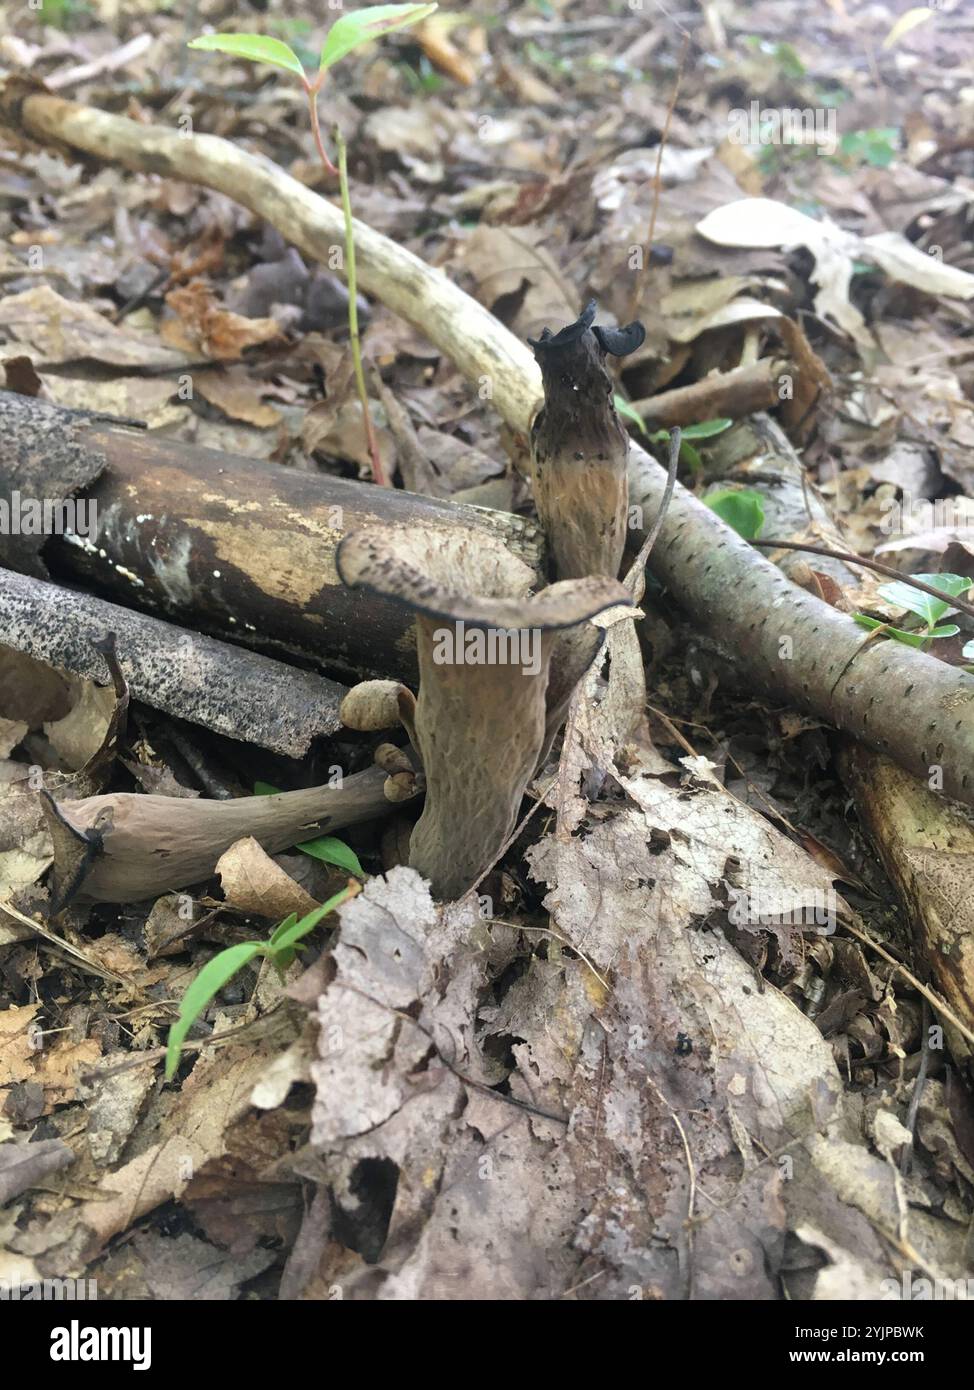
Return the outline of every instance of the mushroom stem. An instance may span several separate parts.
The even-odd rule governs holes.
[[[436,663],[435,656],[443,620],[418,617],[417,632],[420,686],[416,715],[417,746],[426,775],[426,802],[410,841],[409,864],[431,881],[434,897],[452,900],[461,896],[472,885],[510,835],[528,783],[539,761],[546,728],[545,690],[555,633],[516,631],[518,644],[537,642],[537,665]],[[493,630],[470,629],[470,633],[488,640]]]
[[[199,883],[211,876],[221,855],[238,839],[253,836],[268,853],[275,853],[314,836],[384,815],[391,809],[383,786],[388,777],[381,767],[373,767],[345,779],[342,787],[321,786],[284,793],[217,800],[125,793],[106,794],[57,803],[42,793],[42,804],[55,844],[55,899],[58,909],[73,897],[90,902],[132,902]]]
[[[577,679],[598,647],[599,635],[579,637],[573,661],[552,688],[553,710],[547,703],[552,656],[562,636],[587,628],[590,617],[618,604],[632,606],[631,594],[618,581],[596,577],[561,582],[528,596],[532,572],[498,543],[484,544],[479,536],[401,530],[397,533],[364,531],[345,536],[339,547],[336,564],[342,581],[351,587],[361,585],[397,600],[415,611],[420,688],[415,711],[415,743],[426,777],[426,802],[410,841],[410,864],[430,880],[435,897],[454,900],[468,890],[501,849],[514,826],[523,796]]]

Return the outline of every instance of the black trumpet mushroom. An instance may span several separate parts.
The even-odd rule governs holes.
[[[523,795],[566,710],[571,692],[598,647],[600,635],[587,621],[612,606],[633,604],[628,591],[617,580],[590,576],[554,584],[530,595],[534,572],[494,538],[465,529],[366,529],[346,535],[338,546],[336,564],[342,583],[382,594],[408,607],[415,616],[420,685],[414,715],[414,739],[426,778],[426,805],[411,835],[409,863],[430,881],[435,897],[454,900],[469,890],[502,850],[514,827]],[[553,676],[552,663],[561,649],[565,659]],[[558,639],[576,633],[579,639],[562,644]]]
[[[624,328],[595,327],[596,302],[592,299],[575,322],[553,334],[546,328],[538,340],[529,340],[542,373],[545,400],[532,425],[531,438],[535,501],[551,547],[555,578],[562,580],[597,575],[617,578],[626,540],[628,501],[627,462],[630,441],[613,403],[614,387],[605,366],[606,355],[623,356],[636,350],[645,339],[644,327],[635,321]]]

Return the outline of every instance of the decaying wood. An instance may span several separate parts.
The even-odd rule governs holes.
[[[118,660],[133,697],[156,709],[230,737],[297,758],[306,755],[314,737],[333,734],[341,725],[339,707],[345,688],[319,676],[115,604],[38,579],[0,570],[0,643],[46,663],[100,683],[109,680],[105,660],[92,644],[109,632],[115,633]]]
[[[718,638],[744,667],[756,688],[807,711],[896,758],[905,767],[925,778],[932,761],[944,767],[944,793],[974,805],[974,678],[899,643],[865,641],[862,627],[796,586],[684,489],[678,486],[650,562],[650,570],[672,591],[694,623]],[[37,91],[25,94],[23,84],[8,79],[0,88],[0,116],[21,133],[41,141],[61,143],[133,169],[198,183],[224,192],[279,229],[300,250],[321,263],[343,239],[341,212],[268,161],[215,136],[194,135],[109,115]],[[438,271],[361,222],[355,222],[359,285],[423,331],[475,384],[490,379],[493,403],[508,423],[525,434],[541,391],[540,374],[529,351],[501,323]],[[630,505],[642,509],[644,527],[649,525],[661,502],[667,480],[658,463],[634,443],[629,453]]]
[[[0,431],[8,446],[0,456],[0,497],[18,490],[24,497],[76,498],[97,508],[98,538],[0,536],[0,563],[86,584],[130,607],[148,609],[238,643],[308,660],[341,674],[386,674],[392,665],[405,679],[415,678],[415,661],[409,620],[395,604],[351,595],[339,584],[334,565],[335,546],[345,533],[367,525],[452,527],[458,524],[494,536],[541,574],[543,545],[539,525],[512,515],[271,465],[116,426],[22,396],[0,393]]]
[[[54,898],[59,905],[76,897],[81,902],[134,902],[199,883],[213,874],[217,861],[236,840],[251,836],[270,854],[322,833],[386,815],[393,809],[384,792],[385,770],[375,766],[345,779],[341,788],[324,786],[271,795],[214,800],[122,793],[102,795],[57,803],[56,814],[77,833],[77,854],[74,858],[65,850],[56,858]],[[45,802],[49,823],[54,813],[52,802]],[[58,826],[51,826],[58,847]]]
[[[872,751],[850,741],[845,746],[839,763],[854,794],[858,813],[910,915],[915,940],[933,983],[967,1027],[974,1030],[974,817],[962,809],[947,805],[923,782]],[[951,1038],[951,1049],[958,1058],[969,1052],[969,1046],[959,1035]]]

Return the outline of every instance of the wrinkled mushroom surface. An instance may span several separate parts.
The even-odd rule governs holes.
[[[416,745],[424,766],[427,787],[425,808],[411,835],[410,864],[431,881],[435,897],[453,899],[467,891],[502,849],[512,830],[523,795],[545,746],[550,725],[547,697],[552,653],[558,638],[614,604],[632,604],[622,584],[600,577],[562,582],[529,596],[532,572],[497,542],[471,533],[410,530],[393,532],[361,531],[344,537],[335,559],[342,582],[375,590],[408,606],[415,613],[420,681],[415,720]],[[599,638],[578,645],[595,653]],[[558,685],[558,704],[565,702],[563,684]]]
[[[529,340],[541,369],[545,400],[532,425],[531,438],[534,493],[538,512],[548,536],[555,576],[560,580],[591,575],[618,576],[626,539],[628,500],[627,461],[630,441],[613,403],[614,386],[605,366],[606,353],[622,356],[640,347],[645,335],[641,324],[634,323],[623,329],[594,327],[596,305],[593,299],[576,322],[553,334],[546,328],[538,340]]]

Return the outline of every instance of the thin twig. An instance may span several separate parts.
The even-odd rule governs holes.
[[[924,999],[922,1012],[921,1035],[921,1058],[907,1115],[905,1127],[910,1134],[910,1143],[904,1145],[901,1157],[900,1170],[903,1177],[908,1176],[910,1170],[918,1112],[927,1076],[931,1056],[930,1029],[930,1004]]]
[[[119,985],[132,986],[134,982],[130,979],[101,965],[46,926],[21,912],[8,899],[0,900],[0,917],[7,915],[25,926],[51,946],[66,955],[78,968]]]
[[[636,274],[628,317],[633,320],[637,317],[645,280],[650,267],[657,214],[661,195],[661,164],[676,103],[678,98],[691,35],[684,31],[677,73],[658,147],[654,181],[653,201],[645,255],[642,268]]]
[[[377,998],[365,990],[339,977],[328,988],[343,987],[358,995],[377,1007],[386,1011],[417,1030],[425,1037],[445,1068],[465,1085],[492,1099],[551,1122],[567,1127],[570,1117],[555,1114],[516,1097],[502,1092],[461,1072],[443,1053],[431,1029],[406,1012]]]
[[[518,932],[534,931],[545,934],[575,953],[589,969],[599,983],[607,992],[611,992],[611,985],[599,972],[591,960],[584,951],[569,939],[550,928],[512,922],[494,917],[489,919],[490,923],[507,927]]]
[[[317,103],[317,89],[305,80],[305,89],[308,100],[311,129],[319,156],[326,173],[333,176],[339,172],[328,156],[323,144],[320,127]]]
[[[647,1074],[645,1078],[646,1083],[652,1088],[660,1102],[668,1111],[679,1134],[684,1150],[689,1179],[688,1206],[686,1221],[688,1266],[687,1273],[687,1298],[692,1300],[693,1290],[693,1226],[695,1215],[696,1175],[691,1151],[684,1127],[676,1111],[670,1104],[652,1077]]]
[[[819,555],[862,567],[891,578],[943,601],[947,600],[951,606],[974,618],[974,604],[969,603],[957,596],[950,595],[911,576],[901,573],[892,566],[854,554],[816,545],[779,540],[758,540],[750,542],[757,547],[767,549],[782,549]]]
[[[380,486],[389,486],[385,477],[371,416],[362,360],[357,308],[357,282],[353,223],[348,183],[346,143],[337,124],[334,128],[334,138],[337,148],[342,207],[345,221],[346,280],[349,297],[348,315],[351,347],[355,377],[371,461],[373,481]]]
[[[679,455],[681,444],[681,429],[675,426],[670,435],[667,480],[663,496],[648,535],[627,574],[624,581],[626,587],[633,593],[639,577],[644,570],[650,554],[662,528],[675,488]]]
[[[962,1035],[968,1042],[974,1045],[974,1034],[946,1004],[882,946],[866,933],[848,921],[843,923],[844,928],[868,945],[896,969],[913,988],[917,990],[938,1014],[948,1020]]]

